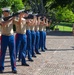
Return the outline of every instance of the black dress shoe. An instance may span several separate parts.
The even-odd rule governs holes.
[[[29,66],[29,64],[25,63],[26,64],[22,64],[22,66]]]
[[[47,50],[49,49],[45,48],[43,49]]]
[[[33,59],[29,59],[29,61],[33,62]]]
[[[45,50],[42,50],[42,52],[45,52]]]
[[[17,74],[17,70],[12,70],[12,73]]]
[[[34,54],[32,57],[36,58],[36,56]]]
[[[0,73],[3,73],[3,70],[1,70]]]
[[[35,53],[41,55],[41,53],[37,52],[39,53]]]

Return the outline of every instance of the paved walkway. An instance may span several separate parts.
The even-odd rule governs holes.
[[[63,36],[55,35],[56,36],[52,35],[54,36],[50,35],[47,35],[47,46],[48,50],[45,52],[41,52],[41,55],[37,55],[37,58],[33,58],[34,60],[34,62],[30,62],[28,61],[26,62],[30,65],[29,67],[21,66],[21,63],[19,62],[17,62],[17,68],[18,74],[15,75],[74,75],[74,36],[72,36],[68,34],[68,35]],[[6,54],[5,65],[5,69],[3,74],[1,75],[13,75],[11,72],[10,62],[8,53]],[[62,35],[64,34],[62,33],[58,33]],[[55,32],[54,34],[56,34]]]

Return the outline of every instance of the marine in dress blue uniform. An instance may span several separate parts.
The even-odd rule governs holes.
[[[16,58],[17,58],[19,50],[20,51],[20,55],[21,55],[21,64],[22,66],[30,66],[26,63],[26,59],[25,59],[26,57],[27,36],[26,36],[26,19],[22,18],[25,17],[27,14],[23,12],[20,13],[18,21],[15,19],[15,21],[14,22],[16,26],[16,33],[17,33],[17,38],[16,38]],[[20,51],[20,47],[21,47],[21,51]],[[22,46],[22,47],[21,46]]]
[[[45,39],[44,34],[44,28],[45,22],[45,18],[42,19],[44,20],[40,22],[39,30],[40,32],[40,43],[39,41],[40,45],[39,43],[40,46],[39,46],[41,49],[41,51],[45,52],[44,46],[45,42],[44,44],[44,37]]]
[[[39,50],[39,46],[40,36],[39,30],[40,20],[41,17],[38,17],[37,24],[35,27],[36,37],[35,50],[36,54],[41,54]]]
[[[31,32],[32,42],[31,47],[32,45],[32,57],[36,57],[35,50],[36,37],[35,27],[36,17],[35,15],[34,17],[34,23],[31,27]]]
[[[27,39],[27,44],[28,56],[29,61],[33,61],[32,56],[32,41],[31,30],[30,31],[31,27],[31,24],[32,26],[33,22],[28,22],[27,25],[27,29],[26,27],[27,33],[26,31]],[[30,20],[30,19],[29,18],[29,20]],[[32,21],[33,21],[33,20],[32,19]]]
[[[0,53],[1,51],[0,56],[0,72],[1,74],[4,70],[4,63],[5,55],[7,47],[8,46],[9,46],[9,50],[11,62],[11,66],[12,70],[13,73],[17,73],[16,66],[16,62],[15,49],[14,35],[13,28],[13,18],[8,19],[10,20],[4,21],[3,19],[3,22],[1,26],[2,30],[1,28],[2,31],[0,32],[2,33],[1,40],[1,49]],[[3,12],[3,16],[6,17],[10,15],[10,11],[9,13],[10,9],[11,8],[2,8]]]
[[[44,26],[44,49],[47,50],[46,45],[46,26],[48,26],[48,19],[46,19],[46,22]]]

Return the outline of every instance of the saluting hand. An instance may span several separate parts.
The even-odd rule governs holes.
[[[44,25],[44,22],[42,21],[41,20],[40,25]]]
[[[43,17],[43,20],[47,19],[45,18],[47,17]]]

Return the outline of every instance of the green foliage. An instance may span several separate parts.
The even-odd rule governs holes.
[[[74,13],[71,11],[74,11],[73,7],[74,9],[74,0],[42,0],[43,2],[44,7],[45,5],[46,11],[48,13],[45,13],[53,19],[53,21],[65,21],[74,22]],[[37,6],[39,7],[39,10],[43,11],[41,9],[41,5],[40,2],[42,1],[40,0],[0,0],[0,15],[2,11],[1,10],[2,7],[6,7],[10,6],[13,12],[17,12],[19,10],[23,8],[25,8],[25,10],[31,9],[31,5],[30,4],[32,3],[33,5],[32,4],[32,9],[34,9],[35,8],[36,10],[36,6]],[[30,3],[29,1],[30,1],[32,2]],[[40,6],[38,6],[38,5],[40,4]]]
[[[69,9],[65,7],[63,8],[59,7],[58,9],[57,7],[56,17],[57,21],[63,21],[74,22],[74,14],[71,9],[70,11]]]
[[[12,6],[10,7],[12,7],[12,11],[14,12],[18,12],[17,11],[22,9],[23,7],[24,9],[24,3],[23,5],[22,0],[14,0],[14,2]]]
[[[31,9],[31,7],[28,0],[22,0],[23,4],[24,4],[25,10],[27,10]]]
[[[0,14],[1,12],[1,8],[4,7],[11,7],[11,8],[13,12],[16,12],[21,9],[24,8],[24,3],[23,5],[22,0],[0,0]]]
[[[1,7],[0,10],[0,17],[2,13]]]
[[[55,4],[60,5],[62,7],[66,7],[66,6],[71,4],[73,1],[74,0],[55,0]]]
[[[52,23],[49,28],[52,30],[54,30],[55,27],[55,23]]]
[[[45,0],[46,2],[46,6],[51,9],[56,8],[59,6],[63,7],[67,7],[67,6],[72,9],[74,6],[74,0]]]
[[[0,0],[0,8],[5,7],[11,6],[12,5],[14,1],[12,0]]]

